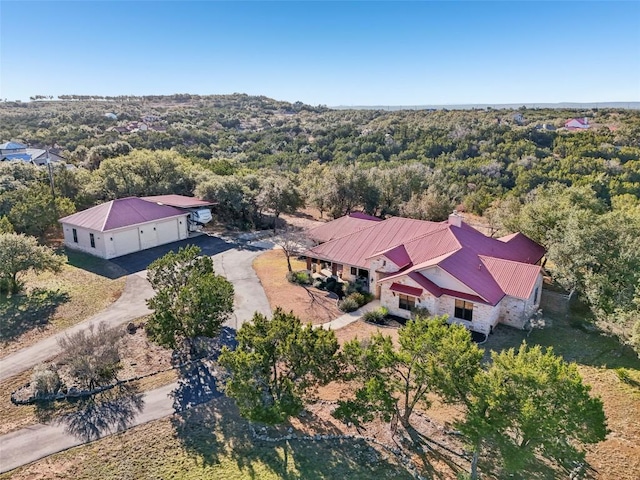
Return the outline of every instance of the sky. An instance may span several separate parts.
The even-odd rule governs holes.
[[[640,101],[640,1],[458,1],[258,2],[180,1],[0,1],[0,98],[28,100],[32,95],[91,94],[95,95],[224,94],[237,92],[314,105],[398,105]]]

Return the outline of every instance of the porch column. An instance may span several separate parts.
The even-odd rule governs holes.
[[[335,263],[332,263],[332,274],[333,276],[337,276],[337,266],[339,266]]]
[[[312,259],[309,257],[307,257],[306,260],[306,266],[307,270],[311,271],[312,269]]]

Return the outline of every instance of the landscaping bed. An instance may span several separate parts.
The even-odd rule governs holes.
[[[172,366],[172,351],[158,346],[148,340],[143,328],[138,328],[134,334],[125,334],[121,349],[122,363],[123,367],[117,378],[126,379],[151,374],[155,372],[164,371],[160,374],[151,376],[136,382],[137,387],[142,391],[154,388],[174,382],[178,377],[174,370],[169,370]],[[34,424],[39,423],[37,405],[15,405],[11,402],[10,393],[19,389],[31,381],[32,369],[0,383],[0,391],[5,392],[0,398],[0,416],[3,420],[0,424],[0,435]],[[64,407],[64,402],[57,402],[56,407],[62,411]],[[55,363],[57,359],[53,358],[50,363]]]

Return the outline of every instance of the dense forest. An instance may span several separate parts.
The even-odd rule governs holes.
[[[578,294],[598,323],[640,346],[640,111],[610,109],[566,110],[554,109],[398,110],[337,110],[238,94],[226,96],[189,95],[126,97],[61,96],[59,100],[37,95],[30,103],[0,102],[0,142],[15,141],[34,147],[55,149],[69,164],[54,167],[55,201],[51,199],[48,170],[16,162],[0,162],[0,227],[41,237],[56,225],[54,218],[116,197],[173,193],[200,196],[217,202],[216,213],[220,220],[239,228],[259,227],[265,211],[277,215],[309,205],[330,219],[358,209],[379,216],[400,215],[436,221],[443,220],[454,208],[481,218],[493,236],[521,231],[548,248],[546,267],[558,286]],[[589,129],[569,130],[563,127],[569,118],[587,118]]]

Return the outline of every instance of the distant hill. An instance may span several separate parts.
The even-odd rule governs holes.
[[[386,110],[390,111],[405,110],[452,110],[495,109],[504,109],[515,110],[525,107],[528,109],[592,109],[596,108],[601,109],[609,108],[618,109],[629,109],[636,110],[640,109],[640,102],[563,102],[561,103],[529,103],[495,104],[470,104],[436,105],[414,105],[396,106],[380,105],[362,106],[358,105],[352,106],[347,106],[343,105],[330,107],[330,108],[342,110],[351,110],[355,109],[366,110]]]

